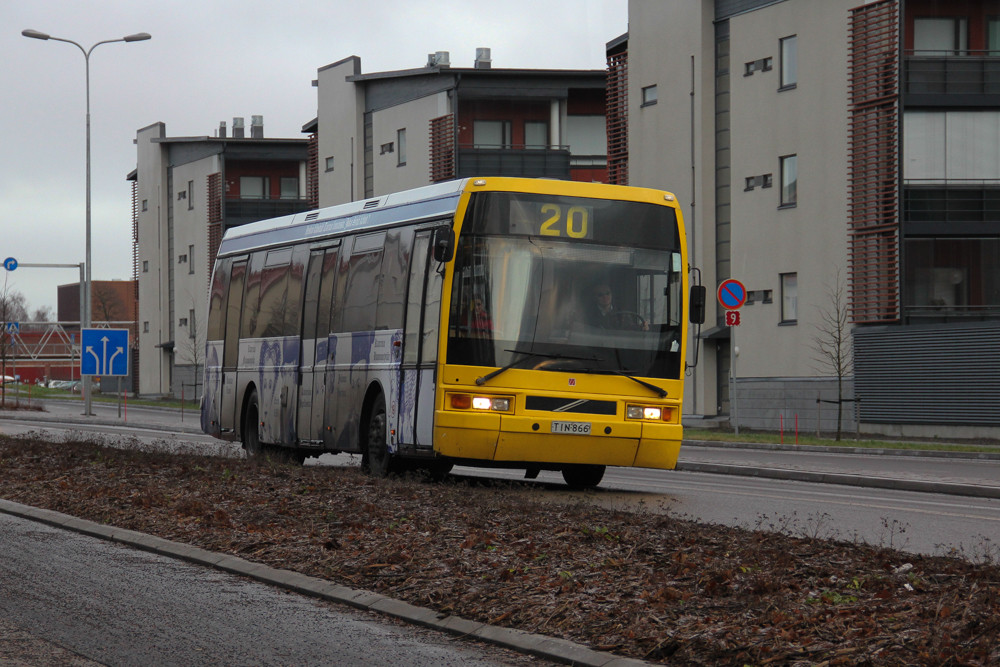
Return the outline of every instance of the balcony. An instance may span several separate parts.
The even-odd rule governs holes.
[[[478,144],[467,144],[458,146],[457,177],[484,176],[512,176],[569,180],[571,161],[569,147],[564,145],[554,149],[550,147],[525,145],[493,146]]]
[[[226,198],[225,203],[224,216],[226,228],[229,228],[260,220],[284,216],[304,211],[310,210],[309,200],[303,199],[264,199]]]
[[[903,193],[903,233],[908,237],[931,236],[1000,236],[1000,182],[989,180],[949,180],[936,182],[924,182],[920,185],[905,185]]]
[[[1000,107],[1000,53],[993,51],[970,52],[966,55],[942,55],[938,52],[911,51],[904,57],[903,86],[904,104],[909,107]]]

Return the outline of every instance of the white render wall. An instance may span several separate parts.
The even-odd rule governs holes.
[[[850,9],[862,3],[857,0],[787,0],[729,18],[729,138],[730,142],[728,179],[731,202],[730,276],[716,275],[716,99],[714,2],[710,0],[629,0],[629,183],[671,190],[677,194],[687,223],[692,261],[700,270],[709,295],[705,330],[715,325],[717,285],[725,277],[740,279],[749,290],[772,290],[772,304],[756,303],[741,310],[741,325],[730,331],[739,350],[734,372],[741,381],[753,378],[780,387],[791,379],[828,377],[830,373],[813,359],[820,310],[829,306],[828,291],[834,288],[838,271],[846,286],[847,264],[847,33]],[[707,341],[688,387],[687,414],[716,415],[718,361],[714,342]],[[798,37],[798,82],[796,88],[780,92],[780,39],[792,35]],[[780,156],[798,155],[798,204],[780,211]],[[781,324],[781,273],[798,273],[798,322]],[[746,177],[772,174],[773,187],[744,192]],[[744,77],[744,63],[771,57],[773,69]],[[642,87],[656,84],[659,98],[655,105],[641,106]],[[719,347],[728,356],[729,346]]]
[[[430,181],[430,121],[449,112],[447,92],[439,92],[426,97],[385,109],[373,113],[374,159],[374,196],[382,195],[427,185]],[[401,129],[406,129],[407,151],[405,166],[397,166],[398,158],[397,132]],[[379,147],[387,143],[393,143],[395,152],[382,154]]]
[[[360,74],[360,58],[352,56],[322,68],[318,71],[317,84],[318,116],[319,120],[318,155],[319,207],[325,207],[364,198],[364,106],[363,88],[345,79],[349,76]],[[326,171],[327,157],[334,157],[334,167],[332,171]]]
[[[207,310],[207,293],[209,281],[209,268],[207,264],[208,233],[207,182],[209,174],[220,172],[219,157],[214,155],[191,163],[175,166],[172,174],[174,190],[173,203],[174,248],[170,261],[173,272],[173,319],[169,328],[171,339],[175,342],[174,365],[201,365],[204,360],[206,326],[204,321]],[[187,189],[189,181],[193,181],[193,195],[183,200],[177,198],[177,192]],[[192,324],[189,312],[193,309],[195,319]],[[185,317],[188,321],[186,327],[180,323]],[[188,260],[182,264],[180,260],[185,254]],[[190,246],[194,246],[192,255]]]
[[[152,143],[152,139],[165,137],[164,123],[157,123],[137,131],[137,199],[139,207],[138,216],[138,291],[139,380],[139,393],[143,395],[167,394],[170,390],[170,371],[169,356],[155,346],[169,339],[169,324],[161,315],[164,295],[168,294],[167,255],[167,219],[169,203],[167,199],[167,168],[165,152],[159,144]]]
[[[855,0],[791,0],[731,18],[732,124],[732,276],[744,282],[748,290],[773,289],[773,303],[744,307],[737,333],[737,377],[807,377],[825,374],[817,369],[813,348],[822,309],[829,306],[828,291],[835,286],[837,273],[847,281],[847,64],[847,34],[849,9],[858,4]],[[780,92],[780,38],[798,35],[798,82],[795,89]],[[798,204],[793,208],[780,210],[780,156],[798,155]],[[781,273],[798,273],[798,319],[795,325],[781,325]],[[743,77],[744,62],[773,56],[773,70]],[[772,173],[773,187],[744,193],[746,177]]]

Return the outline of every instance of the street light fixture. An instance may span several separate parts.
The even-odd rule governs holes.
[[[90,106],[90,75],[89,61],[90,55],[97,46],[108,43],[145,41],[151,39],[151,35],[147,33],[136,33],[117,39],[99,41],[87,49],[75,41],[57,37],[32,29],[24,29],[21,34],[27,38],[58,41],[72,44],[81,50],[85,59],[86,81],[86,221],[85,244],[85,274],[83,292],[83,302],[80,309],[81,329],[90,327],[92,323],[91,316],[91,282],[91,129]],[[90,375],[83,378],[82,388],[85,404],[85,415],[91,416],[91,388]]]

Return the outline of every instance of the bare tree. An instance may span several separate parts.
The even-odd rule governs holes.
[[[53,315],[51,306],[41,306],[33,310],[32,321],[37,323],[50,322]]]
[[[7,361],[13,349],[14,343],[13,334],[8,331],[7,324],[15,322],[19,323],[27,319],[26,299],[23,294],[9,288],[5,277],[3,287],[0,291],[0,321],[3,325],[0,336],[0,377],[0,405],[6,405],[6,382],[3,381],[7,375]]]
[[[176,362],[187,361],[194,367],[195,395],[197,396],[200,385],[200,377],[205,358],[205,345],[207,330],[203,318],[198,318],[199,308],[197,301],[192,294],[188,292],[191,307],[189,313],[186,331],[178,329],[175,339],[176,354],[175,358]]]
[[[104,322],[115,322],[125,320],[126,314],[125,306],[121,302],[119,295],[115,290],[104,285],[98,285],[94,287],[93,294],[95,309],[93,320]]]
[[[827,289],[827,301],[819,309],[820,322],[816,325],[817,333],[811,342],[818,371],[835,375],[837,379],[837,421],[836,440],[841,440],[842,430],[844,395],[844,380],[853,373],[853,352],[846,286],[839,268],[835,274],[834,284]]]

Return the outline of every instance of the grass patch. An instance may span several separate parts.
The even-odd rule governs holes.
[[[965,452],[980,453],[1000,453],[1000,442],[965,442],[959,441],[947,442],[935,440],[907,440],[861,439],[846,438],[839,440],[800,434],[796,444],[794,435],[785,434],[783,438],[780,433],[766,432],[742,432],[738,435],[729,431],[689,428],[684,428],[684,441],[699,440],[719,442],[733,442],[763,444],[778,444],[808,446],[837,447],[865,449],[908,450],[924,450]]]

